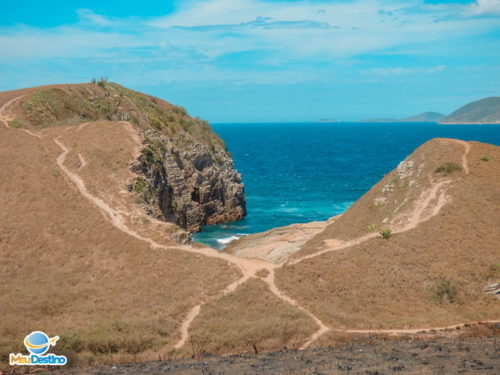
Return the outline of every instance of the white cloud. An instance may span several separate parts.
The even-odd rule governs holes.
[[[500,16],[500,0],[477,0],[477,3],[471,4],[467,10],[466,14],[475,15],[483,15]]]
[[[381,76],[402,75],[417,74],[430,74],[442,72],[447,68],[443,65],[439,65],[431,67],[399,67],[377,68],[371,69],[367,72],[370,74],[373,74]]]
[[[293,2],[272,2],[260,0],[188,0],[180,2],[172,14],[153,19],[117,19],[105,17],[90,10],[79,10],[80,23],[49,29],[18,27],[0,29],[0,49],[7,52],[0,57],[0,62],[28,59],[87,59],[114,66],[132,64],[135,68],[157,64],[156,71],[167,79],[209,79],[215,77],[233,79],[283,82],[295,75],[301,79],[318,80],[334,64],[343,64],[362,55],[385,54],[392,50],[422,56],[429,50],[437,51],[440,45],[453,45],[452,41],[487,32],[498,26],[498,18],[490,16],[498,12],[500,0],[480,0],[472,5],[447,4],[427,5],[420,0],[360,0],[349,2],[313,1]],[[421,69],[397,67],[381,68],[378,74],[432,73],[438,67]],[[238,54],[252,54],[251,60],[231,62],[231,56]],[[327,64],[328,68],[307,68],[315,64]],[[220,59],[226,59],[224,66],[220,65]]]

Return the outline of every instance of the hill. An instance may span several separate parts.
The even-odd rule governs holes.
[[[9,125],[22,129],[40,129],[52,127],[67,127],[100,120],[117,122],[122,121],[131,122],[139,132],[141,154],[132,169],[138,175],[129,186],[143,202],[145,210],[155,217],[174,223],[189,231],[198,231],[202,225],[238,220],[245,216],[245,199],[240,175],[234,170],[233,163],[222,140],[213,132],[207,123],[199,119],[190,117],[182,107],[175,106],[162,100],[133,91],[116,84],[102,81],[98,84],[52,86],[20,91],[23,96],[12,104],[13,117]]]
[[[423,113],[409,117],[402,119],[398,120],[400,121],[405,122],[437,122],[447,116],[440,113],[434,112],[423,112]]]
[[[500,97],[488,97],[465,105],[458,109],[440,121],[443,124],[495,124],[500,123]]]
[[[55,352],[68,355],[73,366],[202,356],[206,352],[224,354],[332,345],[348,336],[411,335],[413,339],[437,330],[447,336],[476,321],[495,320],[500,316],[498,300],[483,288],[499,281],[498,247],[500,148],[492,145],[437,138],[420,147],[341,216],[326,222],[292,226],[257,235],[253,248],[250,235],[241,249],[223,253],[199,244],[186,244],[187,230],[197,229],[195,223],[232,219],[243,213],[241,181],[221,140],[206,125],[166,102],[106,82],[98,84],[62,85],[0,93],[0,315],[0,363],[4,364],[9,352],[24,351],[22,339],[33,329],[60,336]]]
[[[405,118],[400,119],[386,118],[376,118],[370,119],[360,120],[360,122],[379,122],[383,123],[396,122],[437,122],[446,116],[436,112],[424,112],[419,114]]]

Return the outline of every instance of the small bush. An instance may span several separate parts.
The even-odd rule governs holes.
[[[443,280],[433,287],[433,301],[440,303],[446,302],[448,303],[452,303],[456,302],[457,294],[458,294],[458,290],[455,284],[450,280]]]
[[[108,78],[106,77],[102,77],[97,81],[97,85],[102,88],[105,88],[108,81]]]
[[[17,119],[15,119],[11,121],[9,121],[9,126],[12,128],[19,128],[23,126],[23,122],[20,120],[16,118]]]
[[[456,171],[461,171],[462,169],[462,167],[458,164],[454,162],[447,162],[438,167],[435,171],[437,173],[441,173],[450,174]]]
[[[488,156],[486,155],[483,156],[479,159],[482,161],[486,161],[486,162],[492,159]]]
[[[57,177],[59,177],[61,174],[59,168],[55,167],[53,167],[51,172],[52,176]]]
[[[377,225],[375,224],[370,224],[369,226],[368,224],[367,230],[368,228],[368,232],[372,232],[376,229]]]
[[[384,228],[383,230],[379,232],[383,239],[388,239],[392,237],[392,233],[390,229],[388,228]]]

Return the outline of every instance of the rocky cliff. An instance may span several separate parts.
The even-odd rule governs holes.
[[[22,98],[18,106],[17,117],[11,125],[19,127],[33,128],[75,125],[96,120],[130,121],[140,130],[143,146],[137,162],[130,168],[139,176],[130,183],[129,190],[138,194],[138,201],[150,215],[172,222],[191,232],[199,231],[203,225],[240,220],[246,213],[244,189],[239,173],[235,170],[232,159],[223,142],[205,121],[189,116],[184,109],[157,98],[127,89],[117,84],[102,80],[91,84],[74,85],[40,88]]]

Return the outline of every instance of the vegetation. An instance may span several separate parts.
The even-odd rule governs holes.
[[[383,239],[388,239],[392,237],[392,233],[390,229],[388,228],[384,228],[383,230],[379,232]]]
[[[45,127],[66,124],[77,124],[83,121],[111,120],[116,121],[130,121],[143,130],[153,129],[166,136],[174,138],[179,146],[191,144],[193,139],[206,146],[214,153],[219,149],[226,150],[223,142],[212,130],[208,123],[198,118],[190,117],[185,109],[171,104],[164,101],[126,88],[115,83],[108,82],[106,77],[98,79],[93,79],[89,85],[70,85],[62,88],[56,87],[39,89],[21,101],[21,108],[28,125]]]
[[[457,163],[453,162],[447,162],[436,168],[435,173],[441,173],[450,174],[457,171],[461,171],[462,170],[462,166]]]
[[[368,225],[368,228],[367,228],[369,232],[372,232],[376,229],[377,225],[372,223],[373,224]]]
[[[216,353],[224,353],[228,348],[232,351],[247,352],[260,352],[282,347],[298,348],[311,333],[316,329],[314,321],[297,308],[278,299],[261,280],[252,279],[240,286],[235,292],[208,303],[202,310],[199,316],[194,322],[191,331],[190,348],[187,347],[183,350],[189,350],[188,354],[197,357],[205,352]],[[247,301],[252,301],[251,305]]]
[[[16,118],[15,120],[9,121],[8,125],[13,128],[19,128],[23,126],[23,124],[22,120]]]
[[[490,156],[484,155],[479,159],[482,161],[486,161],[486,162],[491,160],[491,158],[489,157]]]
[[[433,294],[433,300],[438,303],[452,303],[456,302],[458,291],[457,286],[451,280],[442,280],[438,283],[432,288]]]
[[[500,277],[500,263],[494,263],[490,265],[489,271],[488,278],[496,278]]]
[[[440,121],[443,123],[496,123],[500,122],[500,97],[489,97],[465,105],[452,113]]]

